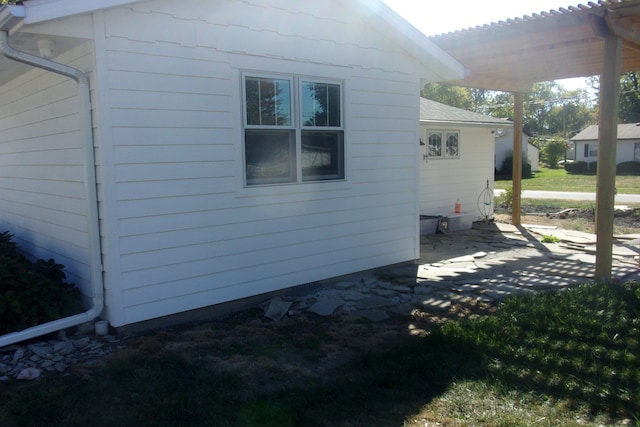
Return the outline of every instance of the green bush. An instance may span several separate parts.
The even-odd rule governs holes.
[[[588,172],[591,174],[596,174],[597,172],[597,161],[592,161],[588,163]]]
[[[17,245],[11,240],[13,236],[7,231],[0,233],[0,335],[20,330],[81,312],[80,294],[74,284],[65,283],[66,276],[63,271],[63,265],[55,263],[54,259],[44,260],[39,259],[32,263],[19,253]]]
[[[619,163],[616,167],[616,175],[640,175],[640,161],[627,161]]]
[[[569,162],[565,163],[564,167],[567,173],[572,174],[585,174],[589,172],[589,165],[584,161],[577,161],[573,162]]]

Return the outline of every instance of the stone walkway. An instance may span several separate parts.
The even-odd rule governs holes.
[[[472,229],[446,234],[437,234],[422,236],[420,260],[416,262],[323,282],[300,288],[266,302],[262,306],[267,317],[276,320],[305,311],[321,315],[346,314],[375,321],[384,321],[393,313],[409,315],[415,309],[430,311],[446,310],[455,302],[494,302],[510,294],[561,289],[578,284],[592,282],[595,269],[595,235],[543,226],[527,226],[517,227],[505,224],[488,224],[476,223]],[[615,239],[612,276],[616,280],[640,280],[638,256],[640,252],[640,235],[626,235]],[[559,243],[542,243],[543,236],[555,236]]]

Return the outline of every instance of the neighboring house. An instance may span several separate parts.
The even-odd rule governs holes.
[[[456,201],[460,201],[462,214],[469,219],[463,223],[470,226],[471,222],[482,219],[486,214],[484,205],[479,199],[488,186],[492,192],[494,180],[494,163],[495,133],[497,129],[512,129],[512,122],[442,104],[431,100],[420,98],[420,121],[422,146],[420,176],[420,215],[453,217]]]
[[[89,300],[104,289],[105,307],[103,315],[115,327],[274,291],[327,278],[419,258],[419,91],[425,82],[463,78],[464,68],[378,0],[331,0],[316,2],[292,0],[101,0],[56,2],[31,0],[23,5],[0,8],[0,29],[10,32],[9,45],[81,70],[90,82],[90,101],[82,95],[84,77],[56,66],[53,72],[1,58],[0,62],[0,229],[12,231],[19,246],[35,257],[56,259]],[[462,127],[460,131],[460,159],[441,159],[441,163],[473,166],[476,149]],[[483,187],[468,189],[463,181],[455,186],[476,195]],[[78,82],[60,75],[69,72]]]
[[[495,167],[498,171],[502,169],[504,162],[507,157],[512,156],[513,150],[513,129],[505,128],[504,130],[496,133],[495,163]],[[523,131],[522,138],[523,159],[529,162],[532,171],[535,172],[539,170],[539,148],[529,141],[529,135],[524,132]]]
[[[616,164],[628,161],[640,161],[640,124],[619,124],[617,130],[617,147]],[[597,161],[598,147],[598,125],[590,125],[570,139],[574,146],[574,160],[590,162]]]

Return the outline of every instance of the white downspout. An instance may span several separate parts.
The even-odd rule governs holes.
[[[78,93],[80,124],[80,137],[83,142],[85,190],[87,199],[87,216],[90,258],[91,280],[93,294],[92,299],[92,308],[82,313],[46,323],[17,332],[7,334],[0,336],[0,347],[54,332],[93,320],[102,313],[104,306],[104,289],[102,260],[101,253],[95,165],[91,112],[90,89],[88,77],[81,71],[75,68],[24,52],[17,50],[8,45],[8,31],[0,31],[0,53],[9,59],[49,71],[72,79],[77,83]]]

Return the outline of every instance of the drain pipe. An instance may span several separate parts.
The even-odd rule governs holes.
[[[101,253],[95,165],[91,112],[90,89],[88,77],[81,71],[75,68],[12,48],[8,45],[8,31],[0,31],[0,54],[9,59],[64,76],[72,79],[77,83],[78,93],[80,124],[80,137],[83,142],[84,156],[84,173],[85,189],[87,200],[87,214],[92,292],[92,308],[82,313],[39,325],[17,332],[7,334],[0,336],[0,347],[79,325],[97,318],[102,313],[104,306],[104,292],[103,271]]]

